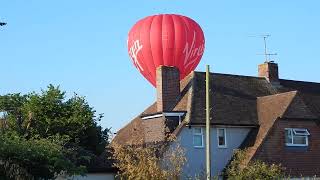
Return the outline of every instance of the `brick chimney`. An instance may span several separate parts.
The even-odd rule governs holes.
[[[279,77],[278,68],[278,64],[273,61],[267,61],[258,66],[258,76],[261,77],[265,77],[270,83],[277,84],[279,83]]]
[[[161,66],[157,68],[156,73],[157,100],[157,111],[159,112],[172,111],[172,109],[177,102],[177,101],[180,96],[180,74],[179,69],[175,67]]]

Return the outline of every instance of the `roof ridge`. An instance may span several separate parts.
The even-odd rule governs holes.
[[[235,76],[238,77],[252,78],[261,79],[265,79],[265,77],[254,76],[250,75],[244,75],[236,74],[222,73],[214,72],[210,72],[210,74],[217,75]],[[297,82],[304,83],[315,84],[320,85],[320,82],[308,81],[300,80],[284,79],[280,78],[282,79],[279,79],[279,81],[288,81]],[[193,71],[196,73],[200,74],[204,74],[207,72],[197,71]]]
[[[233,74],[221,73],[214,72],[210,72],[210,75],[219,75],[234,76],[239,77],[250,78],[261,79],[265,79],[265,77],[252,76],[246,75]],[[197,71],[193,71],[197,74],[204,74],[207,72]]]
[[[290,81],[294,82],[307,83],[320,85],[320,82],[308,81],[297,80],[287,79],[279,79],[281,82],[281,80],[284,81]]]

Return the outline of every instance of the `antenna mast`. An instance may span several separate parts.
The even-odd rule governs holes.
[[[265,62],[270,62],[271,60],[270,61],[270,56],[275,55],[277,55],[277,53],[268,53],[267,44],[267,38],[271,36],[269,34],[265,34],[263,35],[251,35],[248,37],[258,37],[263,38],[264,42],[264,53],[262,54],[257,54],[260,55],[264,55],[265,57]]]
[[[270,60],[270,56],[273,55],[277,55],[277,53],[268,53],[267,46],[267,38],[271,36],[267,34],[268,35],[261,35],[262,38],[263,36],[264,42],[264,50],[265,62],[269,62]]]
[[[267,51],[266,38],[269,36],[265,36],[263,37],[264,41],[264,49],[265,59],[267,62],[268,57],[267,56]]]

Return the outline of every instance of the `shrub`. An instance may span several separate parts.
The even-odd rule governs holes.
[[[13,134],[0,134],[0,176],[7,179],[51,179],[61,172],[64,171],[69,174],[78,174],[84,171],[84,167],[77,167],[64,156],[64,150],[62,146],[58,144],[54,143],[50,140],[46,139],[26,139]]]
[[[249,164],[245,165],[244,166],[243,161],[245,157],[245,150],[236,150],[234,154],[234,158],[231,162],[229,166],[226,171],[226,175],[228,179],[245,180],[267,180],[280,179],[284,178],[283,168],[279,165],[273,164],[270,165],[264,162],[258,160],[256,161],[249,162]]]
[[[120,170],[118,176],[122,179],[152,179],[156,180],[165,179],[179,179],[181,174],[183,165],[186,161],[184,149],[178,144],[180,143],[170,141],[170,142],[148,145],[136,145],[132,146],[124,145],[112,144],[113,154],[115,161],[114,166]]]

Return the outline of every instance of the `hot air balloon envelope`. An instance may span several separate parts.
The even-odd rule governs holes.
[[[187,76],[190,72],[194,70],[199,63],[204,51],[205,41],[203,32],[199,25],[193,20],[185,16],[172,14],[162,14],[160,15],[148,16],[138,21],[132,28],[129,33],[127,42],[129,55],[132,59],[133,63],[143,76],[154,86],[156,86],[156,68],[160,66],[173,66],[178,68],[180,72],[180,80]]]

